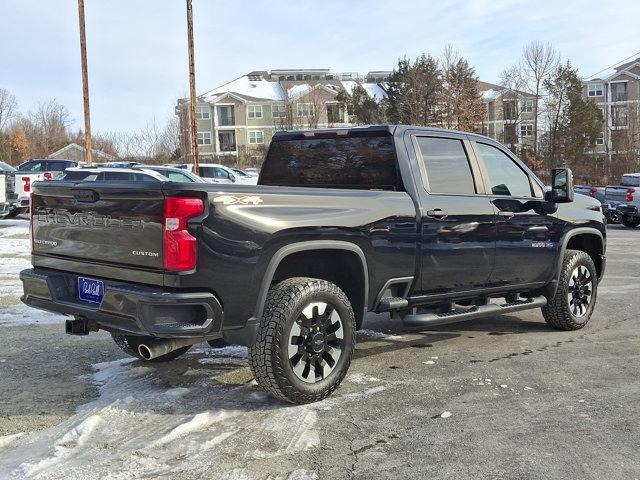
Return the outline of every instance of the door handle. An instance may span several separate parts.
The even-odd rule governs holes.
[[[513,217],[514,216],[514,212],[508,211],[498,211],[498,215],[505,218],[505,219],[509,219]]]
[[[546,232],[548,231],[548,227],[546,226],[533,226],[528,228],[528,232]]]
[[[429,217],[440,219],[444,218],[448,215],[446,211],[445,211],[441,209],[437,208],[433,210],[428,210],[426,214]]]
[[[380,227],[373,227],[369,229],[369,234],[385,234],[390,233],[390,227],[388,226],[384,226]]]

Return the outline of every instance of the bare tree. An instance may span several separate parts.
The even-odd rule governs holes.
[[[534,41],[525,46],[523,50],[523,59],[520,67],[523,74],[526,79],[529,90],[534,96],[534,104],[533,108],[534,118],[533,134],[534,154],[537,154],[539,113],[539,104],[544,80],[548,78],[556,69],[559,63],[559,54],[551,44]]]
[[[16,97],[7,90],[3,88],[0,88],[0,132],[4,131],[7,126],[16,113],[17,105]]]

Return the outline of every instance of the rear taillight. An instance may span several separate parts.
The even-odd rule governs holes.
[[[626,195],[626,202],[630,203],[633,202],[633,195],[635,191],[635,189],[630,187],[631,188],[627,188]]]
[[[164,269],[172,271],[187,271],[195,269],[197,261],[197,240],[187,231],[187,221],[191,218],[201,215],[204,211],[204,203],[200,198],[182,197],[166,197],[165,202],[165,209],[163,233],[164,237]]]
[[[591,188],[589,192],[589,196],[590,196],[594,198],[596,197],[597,189],[595,188]]]
[[[22,181],[24,182],[24,191],[25,193],[29,193],[31,189],[31,178],[29,177],[22,177]]]

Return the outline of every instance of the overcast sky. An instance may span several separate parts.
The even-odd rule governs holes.
[[[329,68],[335,71],[391,70],[400,55],[416,56],[424,52],[439,56],[444,46],[451,43],[467,58],[482,81],[497,82],[501,71],[518,58],[525,43],[535,40],[553,43],[584,77],[640,51],[640,2],[630,0],[584,1],[504,1],[494,0],[452,1],[300,0],[292,1],[194,0],[197,92],[204,92],[252,70],[268,70],[276,68]],[[188,93],[185,0],[85,0],[93,130],[100,132],[135,129],[155,120],[162,124],[172,113],[176,98]],[[82,97],[76,0],[0,0],[0,85],[15,94],[23,112],[52,97],[68,107],[78,128],[82,123]]]

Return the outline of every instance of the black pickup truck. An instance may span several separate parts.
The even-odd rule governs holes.
[[[591,316],[605,265],[606,228],[599,201],[573,193],[570,169],[554,169],[552,189],[547,190],[536,176],[504,146],[486,137],[452,131],[406,126],[382,126],[278,133],[272,139],[257,186],[167,182],[151,179],[141,182],[59,180],[35,183],[32,196],[32,269],[21,272],[26,305],[73,316],[66,323],[67,333],[82,334],[106,329],[126,352],[148,361],[173,359],[198,342],[243,344],[249,347],[249,362],[257,383],[274,396],[294,403],[314,402],[329,395],[346,375],[354,350],[355,338],[367,311],[391,313],[393,320],[424,327],[542,307],[543,318],[554,328],[569,330],[582,328]]]

